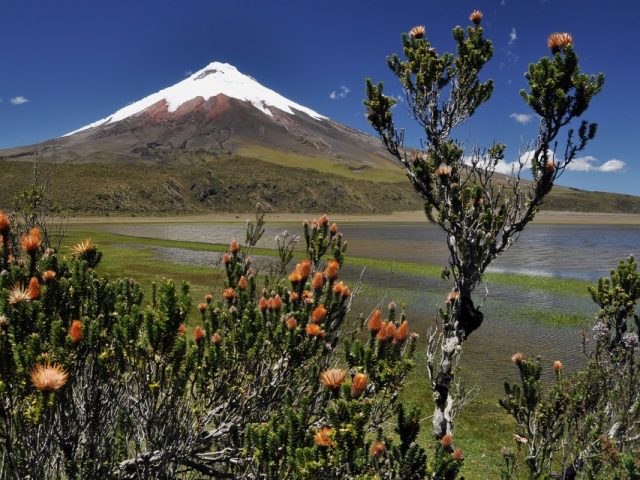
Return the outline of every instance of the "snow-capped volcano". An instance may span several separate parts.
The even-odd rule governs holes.
[[[120,121],[140,113],[160,102],[165,102],[169,113],[176,112],[182,105],[196,98],[201,98],[206,101],[221,94],[227,97],[248,102],[269,116],[273,116],[270,107],[274,107],[284,112],[291,114],[302,112],[316,119],[325,119],[327,118],[310,109],[288,99],[274,91],[265,87],[252,78],[239,72],[236,67],[226,63],[213,62],[202,69],[194,73],[186,79],[174,85],[148,96],[121,109],[109,116],[66,134],[65,136],[71,135],[89,129]]]
[[[397,172],[398,166],[386,153],[378,139],[338,123],[260,84],[257,80],[240,72],[233,66],[225,63],[213,62],[181,81],[132,103],[110,115],[60,137],[39,144],[0,151],[0,159],[32,160],[40,152],[55,151],[55,160],[64,163],[135,163],[139,162],[165,164],[190,161],[195,158],[204,161],[232,156],[256,159],[293,167],[339,170],[358,177],[362,171],[381,168]]]

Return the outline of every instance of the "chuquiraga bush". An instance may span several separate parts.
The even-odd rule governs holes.
[[[573,375],[565,375],[565,367],[560,359],[554,362],[555,381],[547,390],[541,380],[542,368],[540,359],[527,357],[520,352],[513,355],[512,360],[517,365],[520,375],[520,383],[505,383],[506,397],[500,404],[517,422],[516,451],[504,449],[503,479],[523,478],[536,479],[560,478],[566,480],[578,478],[632,480],[640,479],[640,371],[638,363],[640,356],[638,336],[640,320],[635,312],[640,293],[640,278],[634,258],[630,257],[627,261],[621,262],[617,270],[612,270],[609,279],[601,278],[596,287],[590,288],[592,298],[599,308],[592,331],[583,338],[584,351],[587,357],[587,366]]]
[[[346,245],[335,224],[330,225],[326,216],[304,225],[305,255],[289,275],[270,282],[271,289],[261,288],[248,249],[233,241],[223,257],[224,288],[220,295],[209,294],[193,308],[188,286],[167,280],[153,286],[149,300],[144,301],[141,286],[133,279],[110,280],[96,271],[103,254],[90,240],[74,245],[66,256],[44,245],[37,229],[13,233],[9,219],[0,213],[2,244],[0,290],[0,479],[154,478],[395,479],[454,478],[462,463],[461,453],[442,441],[428,466],[425,449],[418,445],[419,413],[397,404],[398,392],[411,368],[416,339],[403,312],[390,303],[385,319],[380,308],[348,329],[345,323],[353,295],[340,278]],[[193,309],[198,321],[189,320]],[[395,430],[389,426],[395,416]]]
[[[514,242],[539,209],[556,181],[575,157],[595,137],[597,125],[584,120],[575,125],[604,85],[604,74],[593,76],[581,72],[572,36],[565,32],[549,35],[548,44],[552,53],[529,65],[526,75],[528,88],[521,91],[522,99],[540,120],[536,140],[523,148],[509,178],[495,176],[497,164],[504,160],[505,144],[495,143],[487,148],[467,148],[453,136],[456,127],[466,122],[493,94],[493,80],[481,80],[481,71],[493,55],[493,43],[484,36],[481,11],[474,10],[469,17],[470,24],[465,28],[458,26],[451,31],[457,51],[439,53],[429,39],[424,26],[417,26],[402,35],[402,57],[395,54],[387,58],[387,64],[402,86],[408,113],[424,132],[420,150],[404,145],[404,132],[396,128],[393,109],[397,99],[383,94],[383,85],[367,79],[365,104],[369,121],[390,153],[403,165],[414,188],[424,200],[427,219],[445,232],[450,256],[442,277],[450,280],[452,288],[447,307],[440,316],[440,333],[432,336],[427,354],[430,383],[434,398],[433,433],[438,440],[453,431],[455,418],[466,401],[458,386],[454,367],[459,361],[464,341],[483,323],[484,315],[474,303],[472,293],[481,283],[487,267]],[[564,128],[568,129],[564,147],[558,148],[559,136]],[[520,181],[526,166],[530,167],[531,181],[527,183]]]

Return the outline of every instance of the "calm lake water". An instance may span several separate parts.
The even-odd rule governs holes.
[[[466,342],[462,371],[467,384],[479,384],[491,399],[502,395],[502,385],[505,379],[513,379],[516,372],[509,359],[516,350],[539,355],[549,366],[546,372],[547,378],[552,378],[551,363],[560,358],[570,371],[584,364],[580,341],[582,328],[551,326],[540,321],[540,317],[554,314],[581,315],[588,321],[597,310],[588,295],[567,295],[500,284],[488,286],[489,294],[483,307],[486,322]],[[594,280],[605,275],[624,257],[640,254],[640,226],[531,225],[516,242],[492,267],[493,271],[520,273],[530,275]],[[448,254],[442,233],[429,224],[340,224],[340,229],[348,243],[349,255],[389,260],[445,265]],[[438,305],[442,305],[448,286],[436,279],[369,269],[361,276],[368,289],[354,304],[354,316],[361,312],[366,315],[378,304],[384,305],[391,300],[406,304],[412,328],[424,335],[433,321]],[[235,239],[244,240],[244,224],[124,224],[91,226],[95,229],[133,236],[223,244]],[[177,248],[156,247],[155,251],[159,258],[187,264],[214,265],[221,254],[214,252],[201,252]],[[260,246],[274,248],[274,236],[286,229],[295,234],[301,233],[301,224],[270,224]],[[360,269],[346,266],[344,273],[352,284],[363,274]],[[482,299],[485,291],[478,291],[478,299]],[[270,261],[258,258],[258,263]]]

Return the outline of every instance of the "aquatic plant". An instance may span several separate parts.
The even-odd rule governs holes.
[[[496,175],[497,166],[504,162],[505,144],[495,143],[487,148],[468,148],[452,137],[454,128],[464,123],[491,97],[494,86],[491,80],[483,81],[479,75],[493,54],[493,43],[484,37],[481,12],[475,10],[470,17],[471,25],[465,28],[458,26],[451,31],[456,44],[456,53],[439,53],[431,43],[424,27],[419,26],[402,35],[403,59],[395,54],[387,59],[388,66],[400,82],[409,114],[425,132],[421,149],[404,145],[404,132],[397,129],[394,122],[396,99],[383,93],[383,84],[366,79],[366,104],[368,121],[378,133],[387,149],[405,168],[412,185],[424,200],[427,219],[445,232],[450,258],[442,276],[452,282],[452,291],[444,308],[440,310],[441,329],[430,336],[427,356],[431,385],[434,396],[433,434],[438,440],[453,430],[455,417],[465,401],[457,385],[455,371],[464,341],[484,322],[483,314],[471,296],[482,280],[487,267],[514,242],[529,222],[534,218],[554,184],[576,156],[595,137],[597,125],[583,120],[576,129],[569,127],[564,148],[557,149],[560,132],[586,111],[593,97],[599,93],[604,83],[604,75],[591,76],[581,72],[572,37],[566,33],[557,33],[548,38],[552,55],[529,65],[526,76],[529,88],[520,92],[524,101],[540,119],[537,139],[522,150],[518,160],[513,165],[511,177]],[[531,180],[526,182],[520,177],[529,166]]]

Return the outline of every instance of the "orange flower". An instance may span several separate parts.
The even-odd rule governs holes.
[[[373,333],[377,333],[381,328],[383,324],[381,309],[376,309],[371,316],[368,321],[368,329]]]
[[[344,282],[340,281],[341,282],[336,283],[333,288],[333,292],[337,295],[343,296],[342,295],[345,289],[348,289]]]
[[[448,294],[446,301],[446,304],[450,304],[450,305],[454,303],[458,300],[460,296],[460,292],[458,290],[454,290]]]
[[[524,354],[520,352],[516,352],[511,358],[511,359],[515,364],[520,365],[526,358]]]
[[[331,280],[335,280],[337,278],[340,267],[340,265],[338,261],[334,259],[328,261],[324,272],[327,279]]]
[[[548,160],[545,165],[545,168],[548,173],[552,174],[555,170],[556,169],[555,164],[552,160]]]
[[[197,342],[201,341],[204,336],[206,333],[204,329],[200,326],[196,326],[193,333],[195,341]]]
[[[86,239],[82,242],[78,243],[71,247],[73,253],[79,256],[85,255],[91,252],[96,248],[94,244],[91,239]]]
[[[380,341],[387,341],[393,339],[395,335],[396,329],[396,325],[392,322],[383,322],[382,326],[376,336],[376,339]]]
[[[201,313],[205,313],[205,312],[207,308],[207,304],[205,303],[199,303],[198,305],[198,309]]]
[[[554,54],[560,51],[573,44],[573,40],[571,34],[564,32],[557,32],[549,35],[548,40],[548,46]]]
[[[312,314],[312,321],[315,323],[321,323],[324,319],[326,317],[327,311],[323,304],[322,304],[317,307],[314,310]]]
[[[247,280],[245,276],[243,275],[242,275],[239,280],[238,283],[239,288],[243,290],[246,290],[247,288]]]
[[[410,37],[414,39],[419,39],[424,37],[426,32],[426,30],[424,26],[414,26],[409,32]]]
[[[443,447],[450,447],[453,443],[453,437],[451,433],[447,433],[441,438],[440,442]]]
[[[39,281],[38,281],[37,277],[32,277],[29,283],[27,291],[30,300],[35,300],[39,298],[41,294],[41,290]]]
[[[328,427],[324,427],[319,429],[314,436],[314,441],[316,445],[323,447],[330,447],[334,444],[331,438],[332,429]]]
[[[227,300],[231,300],[234,298],[235,292],[233,288],[226,288],[223,293],[223,295]]]
[[[262,297],[259,300],[258,305],[260,309],[264,311],[265,310],[269,307],[268,302],[266,298]]]
[[[220,343],[221,341],[221,336],[216,332],[211,338],[211,342],[216,345]]]
[[[291,283],[295,285],[295,284],[299,283],[302,279],[301,275],[298,272],[296,268],[296,271],[295,271],[289,275],[289,279]]]
[[[273,310],[280,310],[282,306],[282,300],[279,294],[276,294],[272,301],[272,306]]]
[[[31,383],[39,390],[49,392],[58,390],[66,384],[68,380],[68,375],[63,366],[57,363],[52,365],[48,363],[44,365],[37,365],[31,372]]]
[[[9,292],[8,299],[10,304],[14,305],[25,302],[31,300],[27,288],[26,290],[22,284],[18,284],[13,286]]]
[[[352,397],[356,398],[360,396],[365,390],[368,384],[368,375],[361,373],[356,373],[352,379],[351,392]]]
[[[240,248],[240,247],[237,241],[235,240],[233,240],[230,245],[230,250],[234,255],[237,254]]]
[[[319,222],[321,226],[324,226],[328,224],[329,220],[327,215],[325,214],[324,213],[322,217],[321,217]]]
[[[180,324],[178,328],[177,334],[182,335],[186,333],[186,328],[184,324]]]
[[[324,283],[324,281],[323,274],[320,272],[316,272],[313,278],[312,283],[312,288],[315,290],[319,290],[323,287]]]
[[[556,360],[553,365],[554,370],[557,374],[559,372],[563,369],[563,365],[561,361],[557,360]]]
[[[0,234],[4,235],[5,234],[9,231],[11,227],[9,218],[5,215],[3,211],[0,210]]]
[[[299,294],[298,296],[297,292],[291,292],[289,298],[291,303],[292,302],[296,302],[298,300]]]
[[[332,237],[336,235],[338,231],[338,228],[336,223],[334,221],[331,226],[329,232],[330,230],[330,236]]]
[[[309,277],[311,273],[311,261],[307,259],[305,259],[296,266],[296,272],[300,275],[303,280]]]
[[[71,325],[69,329],[69,336],[74,343],[77,343],[82,340],[84,336],[83,325],[82,321],[78,320],[73,320]]]
[[[204,298],[206,303],[209,304],[211,304],[213,299],[213,295],[211,294],[206,294]]]
[[[350,289],[347,287],[349,286],[344,285],[342,289],[341,295],[343,300],[347,299],[351,294]]]
[[[398,328],[397,328],[394,339],[394,343],[401,343],[405,341],[407,339],[408,335],[408,321],[404,320]]]
[[[40,231],[38,228],[32,228],[27,235],[22,235],[21,240],[21,244],[22,248],[25,252],[30,253],[34,252],[41,246],[41,242]]]
[[[385,443],[380,441],[378,442],[373,443],[370,451],[371,457],[376,459],[381,457],[385,454],[386,450]]]
[[[471,14],[469,18],[475,25],[479,25],[481,20],[483,16],[483,13],[479,10],[474,10]]]
[[[287,320],[287,328],[290,330],[294,330],[297,328],[298,324],[298,323],[295,317],[288,317]]]
[[[42,275],[44,283],[48,283],[56,277],[56,272],[52,270],[46,270]]]
[[[224,253],[222,258],[225,265],[228,265],[231,261],[231,257],[228,253]]]
[[[463,456],[462,450],[459,448],[457,448],[452,454],[453,459],[458,462],[462,461],[464,457]]]
[[[311,337],[323,337],[325,332],[316,324],[312,323],[311,323],[307,325],[306,330],[307,335]]]
[[[321,373],[320,379],[325,386],[331,390],[336,391],[345,382],[347,371],[340,369],[336,368],[327,370]]]

